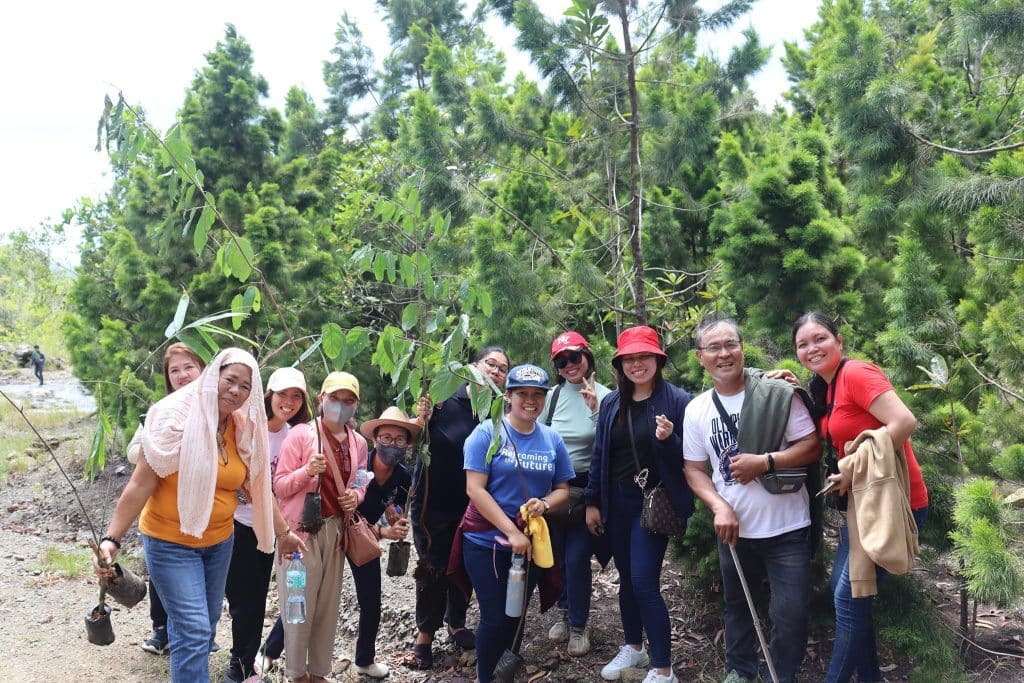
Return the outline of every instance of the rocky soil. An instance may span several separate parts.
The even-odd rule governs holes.
[[[84,614],[97,603],[97,585],[88,567],[85,544],[90,534],[69,487],[47,455],[36,448],[33,466],[22,472],[9,472],[0,488],[0,605],[7,607],[0,623],[0,682],[31,683],[55,680],[103,680],[109,683],[167,681],[167,658],[144,653],[138,646],[149,633],[148,599],[132,609],[115,608],[112,619],[117,640],[106,648],[90,645],[85,638]],[[621,637],[616,596],[618,576],[613,568],[595,574],[592,617],[592,653],[578,660],[567,656],[563,647],[547,642],[546,633],[558,615],[537,613],[536,597],[531,607],[522,653],[528,665],[518,681],[598,682],[600,668],[616,653]],[[721,681],[724,666],[719,595],[699,595],[686,586],[680,565],[668,562],[663,573],[663,585],[672,617],[674,668],[681,681]],[[466,683],[473,680],[473,653],[461,653],[440,634],[435,644],[435,670],[427,672],[410,669],[414,626],[414,585],[411,576],[384,579],[383,614],[377,657],[391,668],[390,681],[426,683]],[[80,490],[82,499],[101,533],[127,476],[116,453],[102,475],[91,484],[81,479],[82,466],[91,441],[95,421],[86,413],[65,413],[65,418],[47,427],[45,435]],[[346,577],[335,651],[335,680],[353,681],[359,678],[348,668],[359,614],[350,578]],[[1024,629],[1015,614],[981,607],[979,637],[988,646],[1020,651]],[[956,583],[937,561],[918,571],[951,624],[956,624]],[[17,399],[37,411],[69,409],[64,397],[81,391],[66,372],[49,375],[47,392]],[[830,619],[816,620],[801,681],[821,681],[831,645]],[[975,680],[1018,681],[1024,678],[1019,658],[975,656],[971,661]],[[891,649],[883,642],[881,655],[888,680],[908,680],[911,664],[895,660]],[[0,390],[33,383],[29,369],[0,371]],[[78,556],[78,576],[58,571],[51,557],[56,553]],[[230,644],[229,617],[225,611],[216,640],[227,648]],[[12,456],[4,444],[13,442],[17,426],[0,435],[0,458]],[[212,671],[219,672],[227,663],[227,652],[223,650],[212,655]],[[268,602],[267,630],[278,609],[273,589]],[[130,534],[124,547],[130,553],[139,553],[138,540]],[[635,671],[623,680],[641,681],[646,672]],[[284,680],[278,670],[269,674],[272,681]],[[471,607],[470,626],[476,621],[475,606]]]

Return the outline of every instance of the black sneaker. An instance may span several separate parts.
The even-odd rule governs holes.
[[[157,655],[164,655],[169,653],[168,637],[166,627],[158,627],[153,630],[152,636],[140,645],[141,649],[147,652]]]

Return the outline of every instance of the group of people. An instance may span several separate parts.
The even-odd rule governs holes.
[[[164,646],[169,642],[172,681],[209,681],[207,660],[225,594],[232,619],[232,650],[226,681],[243,681],[285,654],[284,672],[292,681],[325,681],[331,672],[345,554],[338,542],[356,511],[369,521],[377,538],[404,540],[411,529],[417,552],[414,661],[420,669],[434,666],[433,641],[441,627],[460,649],[475,649],[478,682],[494,681],[507,653],[517,653],[530,619],[506,613],[509,576],[525,561],[525,605],[537,587],[542,611],[556,605],[560,613],[547,635],[577,658],[590,652],[591,557],[617,568],[621,647],[599,673],[604,680],[618,680],[626,668],[648,668],[645,683],[673,683],[671,621],[660,583],[669,536],[651,530],[648,507],[659,497],[664,513],[686,523],[698,497],[714,515],[725,605],[726,682],[757,681],[760,669],[755,625],[744,589],[744,578],[767,577],[770,621],[769,666],[779,681],[793,681],[803,661],[808,633],[812,519],[807,471],[829,451],[831,503],[848,511],[831,573],[837,632],[826,681],[881,681],[871,614],[871,598],[887,570],[873,563],[873,547],[860,540],[879,517],[860,514],[865,505],[904,513],[885,516],[881,535],[912,556],[928,510],[927,492],[909,440],[916,421],[877,366],[844,357],[842,336],[828,317],[809,312],[794,323],[793,340],[798,359],[813,375],[806,392],[792,373],[745,368],[741,329],[732,319],[709,319],[696,329],[695,354],[714,386],[695,398],[662,377],[668,357],[652,327],[632,327],[621,332],[612,360],[617,386],[612,390],[595,381],[595,359],[587,339],[573,330],[558,335],[551,344],[550,362],[556,381],[538,364],[513,365],[504,349],[487,346],[473,359],[476,377],[438,405],[424,394],[412,420],[396,406],[356,428],[360,383],[348,372],[331,372],[323,382],[313,415],[303,374],[289,367],[272,373],[263,402],[250,399],[253,389],[262,394],[258,365],[245,351],[225,349],[207,367],[183,345],[170,346],[163,362],[169,395],[150,409],[130,451],[138,463],[101,543],[96,572],[108,577],[126,531],[137,515],[154,589],[167,611]],[[260,645],[275,537],[279,557],[300,551],[306,568],[306,615],[303,623],[277,622]],[[381,611],[381,566],[379,560],[358,566],[350,561],[360,615],[355,657],[356,672],[381,679],[389,674],[374,652]],[[470,383],[495,385],[504,391],[505,413],[495,422],[473,414]],[[422,435],[430,458],[417,458],[411,475],[403,461]],[[867,486],[879,467],[893,470],[896,487]],[[555,562],[533,561],[548,529]],[[467,606],[475,593],[480,615],[475,633],[466,624]],[[308,525],[309,498],[317,492],[321,523]],[[278,591],[286,593],[283,567],[278,566]],[[182,356],[193,366],[179,371]]]

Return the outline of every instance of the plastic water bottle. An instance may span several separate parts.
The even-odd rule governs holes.
[[[306,570],[299,553],[295,551],[286,571],[286,578],[287,594],[285,610],[285,620],[290,624],[304,623],[306,616],[306,599],[305,595],[306,581]]]
[[[356,472],[352,485],[349,487],[354,489],[361,488],[369,483],[374,477],[374,473],[364,468],[358,468]]]
[[[509,570],[507,587],[505,612],[508,617],[517,618],[522,616],[526,589],[525,555],[516,553],[512,559],[512,565]]]

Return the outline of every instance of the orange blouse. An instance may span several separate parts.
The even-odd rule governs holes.
[[[236,491],[244,485],[247,475],[247,468],[238,453],[235,437],[233,420],[229,420],[223,438],[228,464],[221,462],[219,454],[213,454],[218,460],[217,480],[212,511],[208,525],[201,539],[181,533],[177,501],[178,477],[177,472],[159,480],[156,488],[142,511],[139,526],[141,532],[153,538],[190,547],[208,547],[227,540],[233,532],[233,516],[237,503]]]

